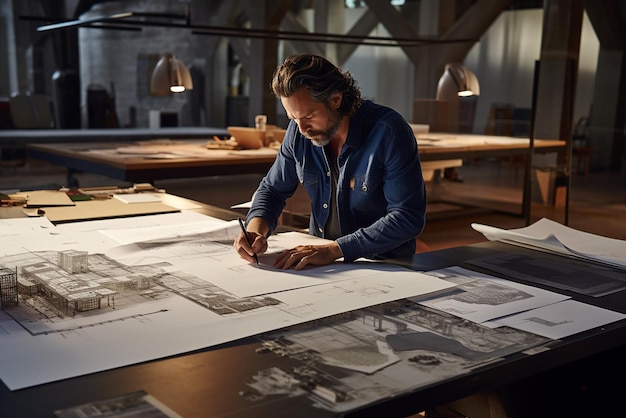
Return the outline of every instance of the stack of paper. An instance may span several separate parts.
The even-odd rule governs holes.
[[[544,218],[529,226],[524,228],[505,230],[491,226],[473,223],[472,228],[481,233],[488,239],[492,241],[499,241],[579,258],[602,263],[611,266],[626,269],[626,241],[601,236],[573,229],[548,219]]]

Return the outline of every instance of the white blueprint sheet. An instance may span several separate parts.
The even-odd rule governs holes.
[[[429,272],[427,274],[447,280],[458,286],[455,291],[441,296],[419,298],[411,298],[423,305],[446,312],[452,315],[479,323],[527,310],[555,303],[569,298],[568,296],[484,274],[459,267],[452,267]]]
[[[232,247],[232,239],[241,231],[237,222],[232,221],[224,224],[230,226],[228,230],[215,230],[187,236],[184,240],[179,237],[135,243],[111,248],[105,254],[128,265],[147,264],[166,261],[175,266],[183,265],[186,272],[202,278],[232,293],[242,297],[267,294],[372,275],[405,270],[403,268],[383,263],[367,262],[345,263],[338,261],[330,265],[313,267],[300,271],[275,269],[271,266],[277,253],[300,244],[310,244],[326,242],[307,234],[292,232],[271,236],[268,241],[271,253],[259,256],[260,265],[250,264],[239,257]],[[228,237],[220,240],[222,236]]]
[[[0,237],[6,240],[11,239],[10,237],[22,235],[28,232],[41,232],[41,231],[55,228],[53,224],[45,217],[34,217],[30,218],[18,218],[0,219]]]
[[[0,378],[13,390],[191,351],[267,331],[351,310],[448,288],[450,283],[424,274],[381,263],[356,263],[330,267],[331,271],[292,272],[277,272],[245,264],[232,250],[232,240],[210,243],[204,233],[190,245],[183,245],[185,239],[171,239],[171,229],[188,230],[191,223],[198,222],[199,229],[209,223],[228,224],[211,218],[178,213],[72,224],[41,231],[39,224],[25,222],[23,234],[13,236],[11,240],[0,239],[0,264],[10,268],[37,263],[53,264],[59,250],[88,251],[90,260],[115,248],[131,248],[126,235],[123,246],[114,237],[125,235],[114,231],[126,230],[139,238],[146,236],[166,242],[145,246],[148,256],[142,257],[139,251],[120,251],[110,270],[122,269],[129,275],[152,273],[162,279],[157,287],[160,291],[147,296],[137,294],[116,296],[113,309],[104,302],[101,309],[60,317],[16,321],[16,308],[10,307],[0,312],[0,353],[4,354],[0,367]],[[164,239],[150,227],[159,225],[170,225]],[[244,298],[225,287],[256,295],[267,291],[268,295]],[[291,245],[294,235],[287,235],[285,244],[277,237],[274,246]],[[125,256],[137,265],[117,265]],[[142,236],[139,227],[146,228]],[[212,300],[223,301],[215,305]]]
[[[559,339],[597,327],[626,318],[625,314],[620,313],[572,300],[568,300],[495,320],[485,324],[489,326],[506,326],[554,339]]]

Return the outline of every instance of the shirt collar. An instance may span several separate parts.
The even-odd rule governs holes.
[[[366,115],[365,108],[369,106],[370,102],[369,100],[363,100],[360,106],[350,118],[348,134],[346,141],[344,145],[353,148],[357,148],[361,147],[367,137],[367,133],[364,131],[366,127],[365,120],[366,122]]]

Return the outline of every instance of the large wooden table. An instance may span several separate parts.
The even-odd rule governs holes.
[[[465,159],[501,156],[509,156],[530,155],[530,140],[526,138],[486,135],[437,133],[416,134],[420,150],[420,157],[422,161],[452,158],[461,158]],[[566,141],[550,139],[534,139],[533,144],[533,153],[565,152]]]
[[[34,143],[28,145],[29,157],[68,167],[67,186],[79,186],[73,173],[80,172],[93,173],[128,182],[153,182],[167,179],[255,173],[265,173],[275,159],[275,151],[268,149],[245,151],[208,150],[204,147],[206,140],[182,140],[169,143],[147,141],[87,142]],[[433,179],[433,173],[447,167],[461,166],[462,160],[498,156],[526,156],[526,170],[530,170],[530,140],[523,138],[459,134],[430,133],[417,135],[420,155],[425,180]],[[566,141],[557,140],[534,140],[534,153],[565,152]],[[512,209],[513,213],[529,217],[531,195],[530,188],[524,188],[520,211]],[[159,152],[169,152],[167,158]],[[172,152],[181,151],[177,158]],[[444,195],[437,200],[446,200]],[[433,186],[438,186],[434,180]]]
[[[130,141],[74,143],[40,143],[28,145],[29,155],[34,158],[65,166],[69,169],[104,175],[119,180],[139,182],[166,179],[228,174],[259,172],[264,173],[274,160],[276,152],[268,149],[239,151],[205,149],[206,140],[185,140],[168,143],[147,141],[143,142]],[[420,157],[423,162],[442,161],[450,161],[480,157],[524,155],[529,153],[529,139],[471,135],[424,134],[418,136]],[[566,141],[552,140],[536,140],[534,144],[535,150],[542,153],[564,151]],[[157,155],[171,153],[167,158]],[[182,153],[179,157],[175,157],[176,152]]]
[[[481,207],[522,216],[530,223],[531,216],[532,182],[539,179],[533,179],[532,169],[537,165],[540,169],[549,168],[535,162],[535,156],[542,154],[554,154],[554,158],[543,159],[542,164],[552,160],[551,164],[555,169],[559,158],[557,154],[563,155],[567,150],[567,141],[548,139],[536,139],[531,142],[528,138],[486,135],[438,133],[417,133],[416,137],[420,146],[420,157],[422,161],[428,161],[449,158],[461,158],[469,160],[491,157],[517,158],[522,160],[524,171],[521,205],[505,203],[492,196],[486,196],[477,189],[475,198],[465,199],[461,202],[453,196],[440,189],[433,189],[436,195],[433,199],[471,207]]]
[[[87,172],[129,182],[153,182],[157,180],[209,176],[254,173],[262,173],[268,170],[275,159],[276,151],[265,148],[257,150],[206,149],[207,140],[177,140],[169,142],[159,141],[133,142],[29,144],[28,149],[29,157],[68,167],[68,184],[75,185],[75,181],[72,176],[74,172]]]

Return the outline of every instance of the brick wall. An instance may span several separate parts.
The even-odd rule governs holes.
[[[130,124],[129,111],[132,106],[136,109],[136,127],[148,127],[150,110],[157,110],[179,113],[179,125],[188,119],[183,113],[183,108],[189,106],[191,92],[185,92],[167,97],[151,96],[149,92],[150,75],[155,64],[163,53],[171,52],[188,67],[195,58],[192,50],[194,43],[189,41],[192,36],[189,30],[174,28],[152,27],[146,26],[140,31],[90,29],[80,29],[79,37],[81,64],[81,105],[83,117],[83,126],[87,127],[87,90],[91,84],[100,85],[110,92],[114,86],[116,109],[119,122],[122,127]],[[155,1],[131,0],[123,2],[102,3],[95,6],[80,18],[87,18],[117,13],[121,11],[176,13],[184,15],[186,3],[179,1],[161,0]]]

